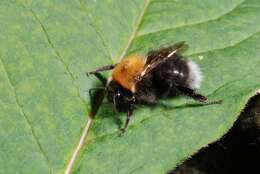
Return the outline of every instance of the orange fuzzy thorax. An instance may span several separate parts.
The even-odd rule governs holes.
[[[128,89],[133,92],[135,83],[136,82],[136,78],[141,72],[145,64],[145,59],[142,57],[135,55],[133,55],[125,58],[118,64],[116,66],[113,70],[112,77],[113,80],[117,82],[122,86],[127,89]]]

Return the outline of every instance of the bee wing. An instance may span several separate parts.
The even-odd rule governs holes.
[[[188,47],[188,45],[183,41],[181,42],[179,42],[171,46],[162,48],[158,50],[149,52],[147,58],[145,66],[143,70],[140,75],[139,79],[143,79],[141,78],[151,71],[166,60],[171,57],[175,54],[183,51],[187,49]]]
[[[162,47],[161,49],[153,51],[150,51],[148,54],[146,62],[146,66],[154,62],[161,61],[168,58],[177,53],[179,53],[185,51],[188,47],[188,46],[185,41],[181,41],[183,42],[178,42],[171,46],[166,47]]]

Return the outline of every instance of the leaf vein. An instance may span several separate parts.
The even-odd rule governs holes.
[[[175,29],[181,28],[184,27],[188,27],[192,26],[206,23],[218,20],[223,17],[230,14],[231,13],[241,6],[241,5],[247,1],[248,0],[244,0],[240,2],[230,10],[223,14],[212,19],[207,20],[200,22],[191,23],[191,24],[182,25],[175,27],[168,28],[156,31],[148,32],[140,34],[138,35],[137,33],[137,38],[146,36],[147,35],[154,34],[158,33],[165,32]]]
[[[193,56],[203,54],[210,52],[217,51],[229,48],[234,47],[248,40],[254,36],[260,33],[260,29],[259,31],[253,33],[239,41],[233,44],[225,46],[226,47],[217,48],[209,50],[206,50],[201,52],[193,53],[189,55],[186,56],[190,57],[188,56]]]
[[[107,53],[109,55],[107,55],[111,61],[112,62],[114,62],[112,58],[112,54],[111,54],[109,46],[106,42],[104,37],[102,36],[101,32],[98,28],[94,22],[90,22],[89,24],[93,29],[96,33],[100,39],[103,46],[103,47]],[[82,9],[90,20],[92,21],[92,19],[89,14],[88,10],[82,2],[81,0],[78,0],[80,5]]]
[[[65,68],[65,69],[72,81],[72,85],[74,86],[77,91],[77,95],[80,99],[83,102],[81,103],[86,103],[82,97],[81,97],[80,93],[80,89],[75,83],[76,80],[73,74],[66,63],[65,62],[62,57],[58,51],[55,47],[51,40],[43,23],[37,15],[35,11],[33,9],[29,8],[30,11],[35,19],[40,25],[45,37],[46,37],[48,43],[51,47],[56,55],[58,59],[63,65]]]
[[[50,171],[50,173],[52,173],[52,169],[53,170],[50,164],[50,162],[46,153],[43,149],[43,148],[36,134],[31,122],[29,118],[26,114],[23,108],[23,106],[19,100],[18,97],[15,86],[14,85],[10,78],[10,76],[6,68],[6,66],[2,58],[0,56],[0,62],[2,65],[3,69],[5,73],[9,84],[13,93],[15,101],[16,104],[19,109],[20,113],[25,119],[31,131],[33,139],[34,139],[40,150],[44,158],[45,159]]]

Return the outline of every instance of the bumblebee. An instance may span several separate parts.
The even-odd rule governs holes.
[[[209,104],[219,103],[222,101],[208,101],[207,97],[195,91],[199,89],[202,79],[202,74],[198,65],[192,61],[184,58],[180,53],[182,51],[188,46],[184,42],[180,42],[170,46],[161,48],[158,50],[148,52],[147,56],[131,55],[123,59],[119,63],[102,67],[87,73],[87,75],[95,75],[103,84],[107,93],[107,97],[110,102],[112,102],[117,111],[122,112],[126,112],[126,119],[123,131],[126,130],[136,104],[155,104],[160,99],[173,97],[177,95],[185,95],[190,97],[193,99],[202,103]],[[112,77],[107,80],[99,72],[112,70]]]

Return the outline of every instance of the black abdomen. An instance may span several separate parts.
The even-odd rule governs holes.
[[[187,86],[188,77],[189,73],[189,69],[186,61],[179,55],[175,54],[175,55],[169,58],[159,65],[143,78],[136,86],[137,90],[136,92],[137,100],[142,103],[152,103],[156,102],[156,99],[170,97],[176,95],[177,92],[176,87],[177,85],[182,86]]]
[[[153,87],[153,89],[154,87],[156,92],[157,98],[166,97],[170,95],[175,95],[176,91],[175,89],[176,85],[186,86],[187,81],[188,77],[188,66],[186,61],[182,59],[180,55],[176,55],[173,57],[168,59],[163,63],[158,66],[152,73],[153,79],[152,81],[154,82]]]

